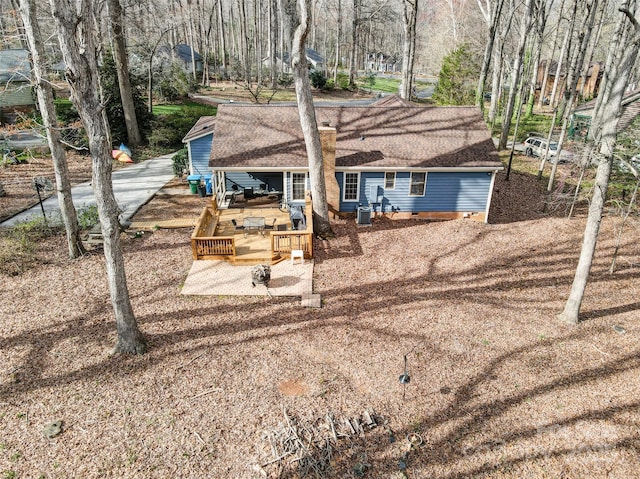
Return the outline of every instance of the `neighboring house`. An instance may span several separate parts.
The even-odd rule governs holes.
[[[326,71],[326,66],[325,59],[315,50],[310,48],[306,48],[305,52],[308,64],[311,69],[319,71]],[[280,57],[276,56],[276,63],[278,70],[288,74],[292,73],[289,53],[285,52],[283,56],[284,60],[284,65],[283,61]],[[266,57],[263,61],[263,65],[266,67],[270,67],[270,57]]]
[[[578,106],[574,111],[569,128],[569,136],[573,139],[582,139],[586,138],[590,127],[596,100],[592,100]],[[624,94],[621,104],[621,114],[617,126],[617,132],[626,130],[640,113],[640,89],[637,89]]]
[[[584,88],[583,84],[582,74],[578,80],[577,91],[581,93],[582,98],[588,99],[595,98],[598,94],[604,71],[604,63],[600,62],[592,62],[589,66],[587,73]],[[550,98],[552,93],[556,75],[557,65],[557,61],[552,60],[549,69],[545,91],[545,97]],[[549,60],[541,60],[538,67],[536,83],[536,102],[540,94],[546,65]],[[560,77],[558,81],[556,98],[558,102],[561,97],[561,92],[564,90],[566,81],[566,69],[561,69]]]
[[[371,106],[315,106],[323,150],[325,178],[329,208],[334,215],[357,212],[360,206],[371,207],[374,214],[402,218],[448,219],[469,218],[480,221],[487,221],[496,172],[503,168],[480,110],[475,107],[415,107],[396,97],[387,97]],[[215,139],[212,143],[209,166],[214,174],[214,193],[221,206],[234,185],[240,189],[250,188],[280,192],[288,204],[303,205],[309,185],[308,161],[297,107],[288,105],[223,105],[219,106],[215,124]]]
[[[208,165],[210,157],[213,137],[213,133],[215,122],[215,117],[211,116],[205,116],[200,118],[183,139],[182,141],[186,144],[188,150],[189,164],[189,170],[191,175],[197,174],[202,175],[209,174],[210,170]]]
[[[380,52],[375,53],[371,53],[367,55],[367,60],[366,69],[372,71],[385,73],[386,72],[401,72],[401,61],[400,63],[395,55],[386,55]]]
[[[172,50],[167,46],[160,47],[156,55],[156,61],[163,65],[172,61],[178,62],[186,73],[191,74],[193,73],[193,61],[195,61],[195,67],[196,73],[202,73],[204,65],[202,56],[194,50],[192,55],[192,50],[191,46],[184,44],[178,44]]]
[[[31,68],[31,64],[28,50],[22,49],[11,49],[7,50],[0,50],[0,109],[2,121],[12,122],[16,112],[26,112],[32,110],[35,104],[35,100],[31,83],[32,77]]]

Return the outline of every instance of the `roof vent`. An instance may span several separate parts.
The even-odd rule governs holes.
[[[322,121],[321,124],[323,127],[328,127],[330,126],[330,122],[328,121]]]

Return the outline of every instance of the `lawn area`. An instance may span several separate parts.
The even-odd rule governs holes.
[[[166,104],[160,104],[154,105],[152,111],[154,115],[167,115],[178,114],[182,112],[188,112],[191,114],[191,110],[195,110],[202,115],[215,115],[216,111],[215,107],[204,105],[201,103],[190,101],[183,101],[185,102]]]

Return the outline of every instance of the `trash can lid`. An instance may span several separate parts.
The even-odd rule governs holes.
[[[189,175],[187,178],[188,181],[199,181],[201,179],[201,175]]]

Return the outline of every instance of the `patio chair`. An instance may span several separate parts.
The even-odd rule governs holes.
[[[236,219],[232,219],[231,222],[232,223],[234,227],[234,231],[243,231],[244,229],[244,227],[242,225],[238,225]]]
[[[265,229],[275,230],[275,226],[276,224],[277,218],[274,218],[272,223],[265,226]]]

